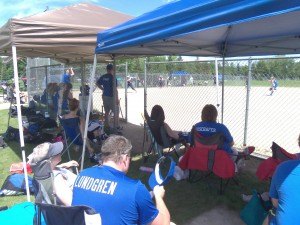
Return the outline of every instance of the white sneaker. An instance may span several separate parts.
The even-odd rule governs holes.
[[[184,172],[180,167],[176,166],[175,167],[173,177],[178,181],[182,180],[184,176]]]

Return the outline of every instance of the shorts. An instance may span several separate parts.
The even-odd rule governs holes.
[[[115,102],[113,97],[103,96],[102,95],[103,103],[103,104],[105,112],[108,112],[108,114],[111,110],[113,113],[114,109]],[[117,116],[118,115],[119,107],[116,107],[117,114],[116,112]]]

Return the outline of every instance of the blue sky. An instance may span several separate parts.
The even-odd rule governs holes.
[[[0,0],[0,27],[4,25],[7,21],[9,19],[13,17],[20,18],[42,12],[48,7],[50,11],[51,10],[61,8],[65,6],[71,5],[82,2],[86,2],[97,5],[102,6],[107,8],[125,13],[133,16],[137,16],[154,9],[158,7],[171,1],[172,0],[91,0],[87,1],[73,0]]]

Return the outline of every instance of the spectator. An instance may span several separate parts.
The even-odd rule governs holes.
[[[182,139],[181,141],[179,134],[180,132],[172,130],[169,125],[165,122],[165,116],[163,108],[159,105],[155,105],[152,109],[151,112],[151,116],[149,117],[147,113],[148,112],[145,112],[145,116],[147,120],[147,121],[151,121],[149,124],[150,127],[152,132],[155,139],[159,145],[164,146],[163,143],[161,131],[161,127],[163,126],[166,132],[168,137],[171,144],[172,145],[174,145],[183,141]]]
[[[57,109],[58,113],[56,114],[61,115],[62,115],[68,112],[69,110],[69,105],[68,101],[72,99],[73,99],[72,88],[72,84],[70,83],[61,83],[59,84],[58,105]]]
[[[211,136],[217,133],[221,133],[224,137],[224,141],[222,149],[226,151],[231,157],[234,161],[237,159],[238,151],[231,147],[234,145],[234,141],[232,136],[228,129],[224,124],[218,123],[216,122],[218,114],[218,112],[215,106],[210,104],[206,104],[203,109],[201,117],[202,121],[194,125],[194,129],[202,136],[207,137]]]
[[[79,101],[76,99],[74,98],[69,101],[69,107],[70,111],[69,113],[62,116],[62,119],[71,119],[75,118],[77,119],[76,122],[78,124],[81,136],[81,138],[83,137],[85,126],[85,122],[84,118],[77,116],[81,113],[77,113],[79,112]],[[91,146],[91,145],[88,138],[86,144],[86,145],[89,152],[89,158],[92,163],[98,163],[99,159],[97,154],[94,153],[94,149]]]
[[[113,95],[113,72],[114,72],[112,64],[108,64],[106,68],[107,69],[107,73],[103,75],[97,80],[96,85],[103,91],[103,95],[102,96],[105,114],[105,126],[109,128],[109,115],[111,111],[114,112],[115,104],[116,106],[116,116],[116,125],[117,130],[118,130],[122,129],[119,126],[119,106],[118,91],[116,91],[116,95],[114,100]],[[117,80],[115,80],[116,84],[116,88],[117,86]]]
[[[67,69],[65,73],[63,74],[62,83],[71,83],[71,78],[74,74],[73,68],[72,67],[68,69]]]
[[[299,216],[299,212],[297,209],[298,204],[300,201],[300,194],[299,190],[300,184],[300,160],[289,160],[280,164],[277,168],[272,178],[269,194],[274,208],[271,212],[269,217],[264,221],[264,225],[270,224],[271,225],[284,225],[297,224]],[[298,138],[298,144],[300,148],[300,134]]]
[[[86,205],[95,209],[101,216],[103,225],[124,224],[150,224],[154,225],[163,224],[170,224],[170,215],[163,199],[165,189],[161,186],[154,187],[154,195],[156,202],[156,208],[153,203],[150,194],[144,185],[140,181],[129,178],[126,174],[129,168],[131,155],[132,145],[127,139],[121,136],[112,135],[103,143],[102,148],[103,166],[93,167],[83,170],[78,176],[75,182],[74,187],[73,198],[72,205]]]
[[[49,159],[51,163],[51,167],[54,177],[53,187],[53,191],[58,199],[58,204],[63,205],[70,206],[72,201],[72,197],[73,185],[76,178],[76,175],[67,169],[74,166],[78,167],[78,163],[75,161],[71,161],[58,165],[61,161],[61,155],[63,148],[63,142],[57,142],[52,144],[47,142],[37,146],[33,149],[33,153],[28,156],[29,161],[27,162],[30,164],[34,164],[40,162],[44,160]],[[50,198],[53,198],[53,193],[47,193]]]

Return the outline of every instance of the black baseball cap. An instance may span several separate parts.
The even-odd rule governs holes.
[[[113,68],[113,64],[108,64],[106,67],[107,70],[112,70]]]

